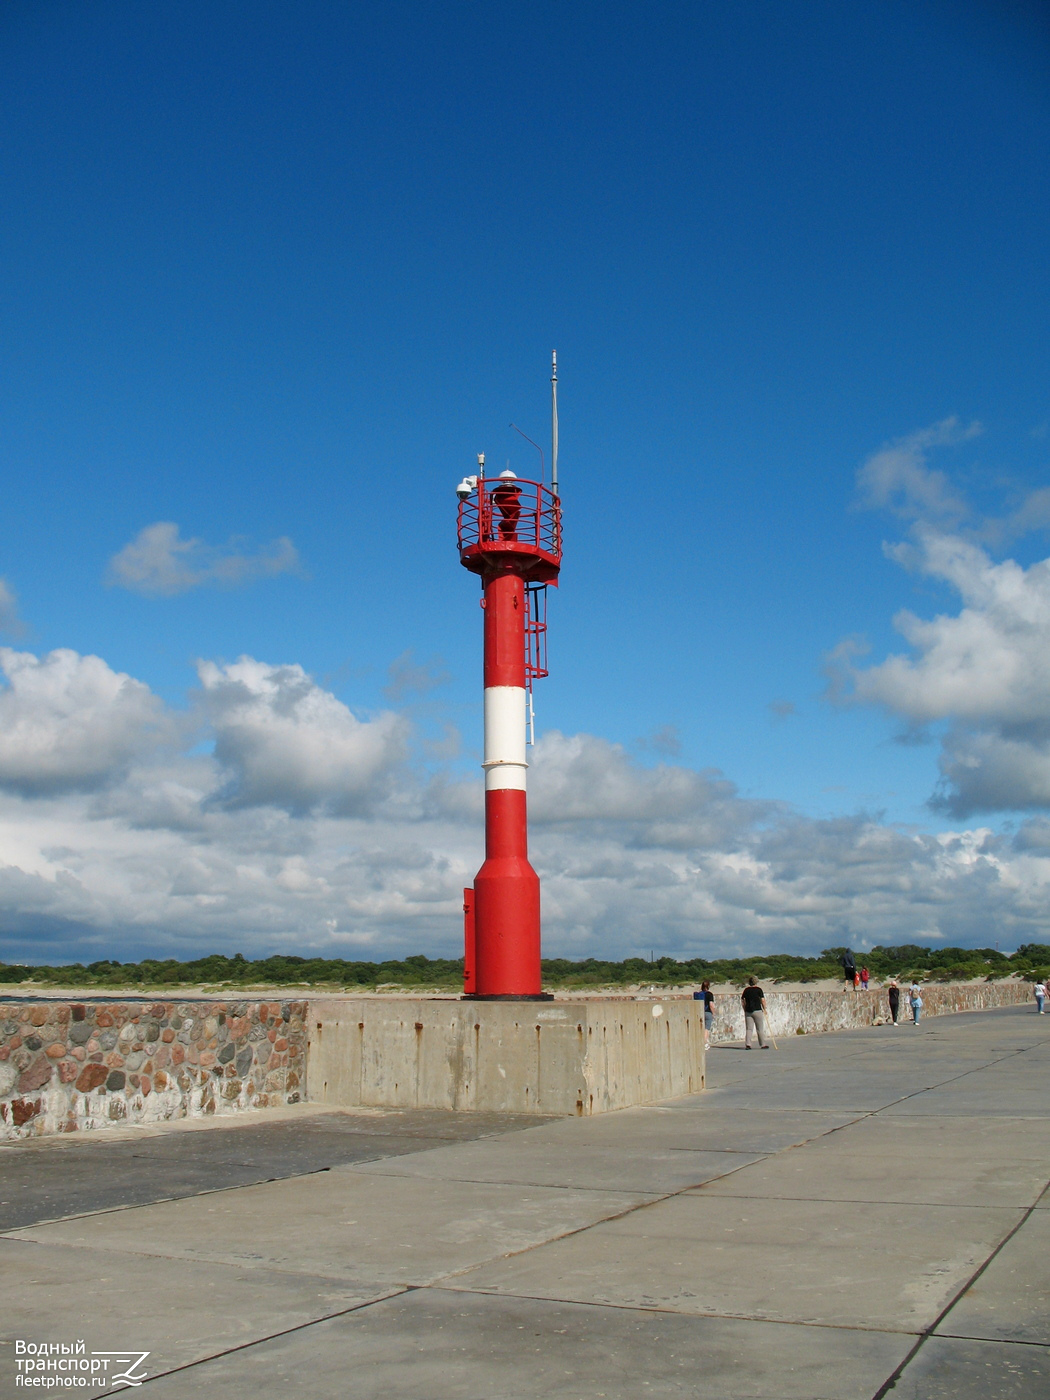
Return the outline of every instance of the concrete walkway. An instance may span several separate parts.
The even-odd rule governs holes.
[[[148,1350],[146,1400],[254,1400],[269,1394],[362,1400],[636,1400],[636,1396],[767,1400],[1035,1400],[1050,1393],[1050,1021],[1015,1008],[908,1025],[793,1039],[767,1054],[728,1047],[711,1051],[706,1095],[587,1120],[471,1120],[468,1115],[291,1114],[271,1123],[16,1146],[0,1151],[0,1191],[20,1223],[35,1211],[53,1222],[9,1229],[0,1239],[4,1337],[34,1342],[85,1339],[87,1350]],[[0,1395],[16,1395],[14,1345],[0,1350]],[[57,1221],[63,1161],[75,1209],[101,1211]]]

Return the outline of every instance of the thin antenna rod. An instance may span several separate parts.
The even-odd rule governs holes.
[[[543,450],[539,445],[512,422],[509,427],[517,432],[526,441],[536,448],[540,455],[541,465],[541,484],[543,483],[545,471],[544,458]]]
[[[551,487],[552,493],[556,498],[559,494],[558,475],[558,441],[557,364],[556,351],[552,351],[552,468]]]

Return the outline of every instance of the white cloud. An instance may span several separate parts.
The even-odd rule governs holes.
[[[852,672],[855,699],[879,704],[917,724],[947,719],[1002,726],[1050,722],[1050,559],[1025,569],[1012,559],[997,564],[981,549],[959,538],[925,533],[912,559],[921,572],[949,583],[958,592],[963,605],[957,614],[942,614],[926,622],[907,610],[898,614],[894,624],[912,648],[912,655],[896,654],[877,665]]]
[[[950,417],[928,428],[914,432],[885,446],[868,458],[857,474],[857,484],[861,503],[870,507],[889,509],[906,519],[945,520],[958,521],[970,515],[969,505],[951,487],[948,477],[942,472],[929,469],[926,464],[926,453],[930,447],[955,445],[979,435],[983,429],[977,421],[963,428],[955,417]]]
[[[979,811],[1020,810],[1050,807],[1050,558],[1025,567],[1012,558],[996,562],[978,540],[1000,540],[1044,526],[1050,518],[1050,491],[1035,491],[1007,516],[978,518],[951,488],[944,474],[928,470],[923,452],[931,445],[962,441],[976,429],[961,432],[953,419],[873,455],[857,476],[866,503],[888,506],[912,521],[910,540],[883,547],[888,556],[907,568],[949,585],[959,597],[960,608],[925,620],[904,609],[893,620],[910,649],[865,667],[855,663],[864,648],[847,639],[830,657],[831,698],[842,702],[879,705],[904,721],[913,740],[928,726],[945,726],[940,757],[941,781],[931,803],[961,818]]]
[[[226,667],[203,661],[197,668],[204,691],[205,708],[215,733],[215,756],[228,778],[222,797],[228,806],[274,805],[302,813],[322,807],[342,815],[370,811],[390,792],[392,775],[405,757],[405,725],[399,717],[388,711],[369,721],[358,720],[346,706],[312,680],[299,665],[272,666],[244,657]]]
[[[278,950],[376,958],[414,951],[455,955],[461,936],[461,892],[482,861],[481,775],[444,767],[426,779],[412,767],[409,725],[395,714],[361,720],[301,669],[243,658],[232,665],[201,663],[197,718],[211,727],[216,751],[202,753],[189,721],[165,711],[147,687],[89,657],[0,652],[9,681],[0,702],[0,958],[13,960],[195,954],[216,949],[257,954]],[[544,883],[545,946],[550,954],[624,956],[655,948],[679,955],[881,942],[1011,943],[1050,939],[1050,839],[1034,823],[1011,845],[983,828],[934,837],[887,826],[871,816],[813,822],[780,805],[744,799],[724,775],[663,761],[650,767],[601,737],[553,732],[531,752],[532,857]],[[183,740],[181,754],[160,738]]]
[[[92,789],[116,780],[137,757],[150,752],[172,735],[172,726],[162,704],[147,686],[125,674],[112,671],[100,658],[61,649],[41,657],[0,647],[0,668],[7,683],[0,690],[0,786],[26,794]]]
[[[300,562],[296,549],[288,537],[281,537],[254,552],[246,552],[242,538],[234,537],[224,546],[209,546],[199,539],[181,539],[178,525],[171,522],[158,522],[145,528],[110,560],[107,579],[109,583],[146,596],[171,597],[202,586],[232,587],[285,573],[299,572]]]
[[[745,801],[738,796],[734,785],[716,770],[699,771],[665,762],[649,769],[633,761],[622,746],[588,734],[566,735],[551,730],[540,738],[532,753],[529,781],[531,818],[540,825],[582,824],[619,827],[623,839],[637,845],[699,848],[715,843],[732,843],[737,835],[773,811],[771,805]]]

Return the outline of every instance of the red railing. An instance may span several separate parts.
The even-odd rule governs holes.
[[[561,509],[559,499],[544,484],[520,479],[509,481],[498,478],[478,479],[476,490],[459,504],[458,535],[461,555],[468,551],[475,552],[479,546],[487,553],[504,546],[516,553],[530,553],[530,546],[539,554],[561,562]]]

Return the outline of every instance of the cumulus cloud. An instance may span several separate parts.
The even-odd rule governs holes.
[[[1018,531],[1050,517],[1050,499],[1045,492],[1034,492],[1018,510],[997,520],[978,520],[952,491],[944,474],[929,472],[921,454],[933,442],[959,441],[953,419],[874,456],[859,472],[860,489],[871,503],[889,505],[914,519],[908,540],[885,546],[886,554],[904,567],[948,585],[959,598],[959,610],[923,619],[904,609],[893,620],[909,649],[866,667],[856,664],[863,647],[847,638],[830,658],[833,700],[878,705],[904,721],[908,740],[921,741],[929,725],[942,725],[941,780],[932,805],[962,818],[978,812],[1050,807],[1050,559],[1023,566],[1014,559],[996,561],[977,539]],[[957,524],[969,515],[966,534]]]
[[[587,733],[568,736],[552,730],[540,738],[532,752],[529,786],[530,815],[537,824],[563,827],[569,824],[618,829],[630,844],[701,848],[713,844],[733,844],[743,830],[770,814],[773,805],[741,800],[734,785],[716,770],[700,771],[663,762],[650,769],[632,760],[623,747]]]
[[[890,510],[905,519],[956,521],[966,518],[970,513],[969,505],[952,487],[946,473],[928,468],[927,457],[929,448],[955,445],[979,435],[983,429],[978,422],[963,427],[954,416],[891,442],[869,457],[857,473],[857,484],[860,501],[865,506]]]
[[[321,808],[344,815],[369,811],[390,791],[392,774],[405,757],[405,723],[391,711],[364,722],[296,665],[273,666],[244,657],[224,667],[205,661],[198,666],[206,712],[215,733],[215,756],[227,777],[221,800],[232,806],[278,806],[294,812],[307,812]]]
[[[185,714],[168,712],[144,684],[70,651],[39,657],[7,650],[0,657],[7,683],[0,691],[0,957],[7,961],[195,954],[217,948],[256,955],[275,950],[381,957],[416,951],[455,955],[461,939],[461,893],[482,860],[481,775],[432,758],[429,774],[411,758],[418,737],[396,713],[360,718],[297,665],[279,666],[245,657],[232,664],[200,663],[200,692]],[[980,826],[934,836],[889,826],[872,814],[815,822],[781,804],[745,799],[725,775],[665,760],[654,763],[598,736],[550,732],[529,752],[533,860],[544,881],[545,946],[550,954],[623,956],[654,948],[680,956],[880,942],[1012,943],[1050,940],[1050,823],[1030,821],[1011,842]],[[202,732],[215,739],[212,752],[199,743]]]
[[[1050,719],[1050,559],[1025,569],[1011,559],[996,564],[982,549],[956,537],[923,533],[917,551],[908,557],[923,574],[948,582],[963,602],[957,614],[941,614],[926,622],[905,609],[894,618],[895,625],[912,649],[912,655],[897,654],[870,668],[853,671],[854,696],[860,701],[880,704],[916,724],[948,718],[998,726],[1040,725]]]
[[[577,955],[616,949],[636,952],[655,945],[680,957],[691,951],[754,953],[764,948],[818,949],[845,942],[862,948],[881,941],[984,945],[998,937],[1004,946],[1034,938],[1050,922],[1037,903],[1047,895],[1050,866],[1046,851],[1001,853],[989,831],[961,831],[938,836],[903,831],[862,815],[821,822],[784,812],[777,819],[705,849],[637,848],[589,830],[570,843],[541,828],[535,841],[535,862],[544,872],[544,903],[548,945],[553,937]]]
[[[178,525],[172,522],[158,522],[145,528],[109,561],[107,583],[150,597],[170,597],[204,586],[234,587],[281,574],[299,572],[299,556],[290,539],[281,537],[253,552],[246,549],[244,540],[234,536],[225,546],[209,546],[198,538],[182,539]]]
[[[103,660],[61,648],[41,657],[0,647],[0,669],[6,682],[0,690],[0,786],[27,795],[93,789],[117,780],[135,759],[151,752],[172,735],[172,723],[162,704],[143,683],[111,669]]]

